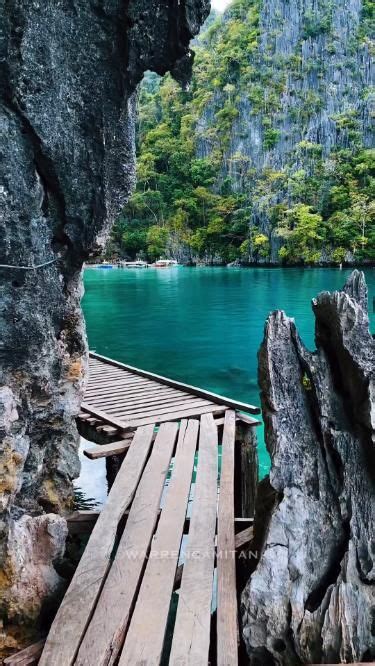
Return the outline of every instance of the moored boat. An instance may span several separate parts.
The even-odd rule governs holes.
[[[147,262],[141,260],[137,260],[135,261],[131,261],[127,262],[125,261],[121,263],[121,266],[131,269],[141,269],[148,268],[148,266]]]
[[[156,268],[167,268],[174,267],[178,266],[178,262],[176,260],[164,259],[160,259],[152,265]]]

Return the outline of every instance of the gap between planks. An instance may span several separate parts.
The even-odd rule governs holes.
[[[71,666],[73,662],[90,617],[93,611],[104,580],[108,572],[112,552],[118,528],[118,524],[133,498],[151,447],[154,425],[138,429],[134,437],[133,445],[119,471],[105,505],[98,518],[69,587],[59,608],[49,633],[40,662],[40,666]]]

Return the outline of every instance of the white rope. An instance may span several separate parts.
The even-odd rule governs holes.
[[[34,270],[39,269],[52,264],[57,261],[60,257],[56,257],[56,258],[38,265],[32,266],[22,266],[12,265],[0,264],[0,268],[6,268],[24,270]]]

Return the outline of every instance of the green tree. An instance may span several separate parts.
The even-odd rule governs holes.
[[[314,263],[319,259],[320,253],[324,239],[322,220],[321,214],[313,213],[310,206],[300,203],[286,211],[277,231],[281,237],[286,243],[280,251],[280,257],[284,260],[286,259],[292,262]]]
[[[166,251],[166,247],[168,239],[168,232],[166,228],[163,228],[156,225],[152,225],[148,230],[147,235],[147,252],[149,257],[153,260],[157,259],[164,255]]]

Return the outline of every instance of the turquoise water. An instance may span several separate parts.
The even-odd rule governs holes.
[[[181,267],[161,270],[86,269],[84,279],[86,291],[83,302],[90,348],[106,356],[259,406],[259,392],[257,384],[257,352],[262,339],[264,324],[269,312],[275,309],[284,309],[288,315],[294,317],[303,340],[310,348],[314,349],[314,320],[310,304],[313,297],[322,290],[340,289],[350,271],[334,269],[258,269],[196,268]],[[375,268],[365,270],[370,295],[370,312],[374,329],[373,299],[375,295]],[[260,470],[262,474],[268,472],[269,460],[260,431]]]

